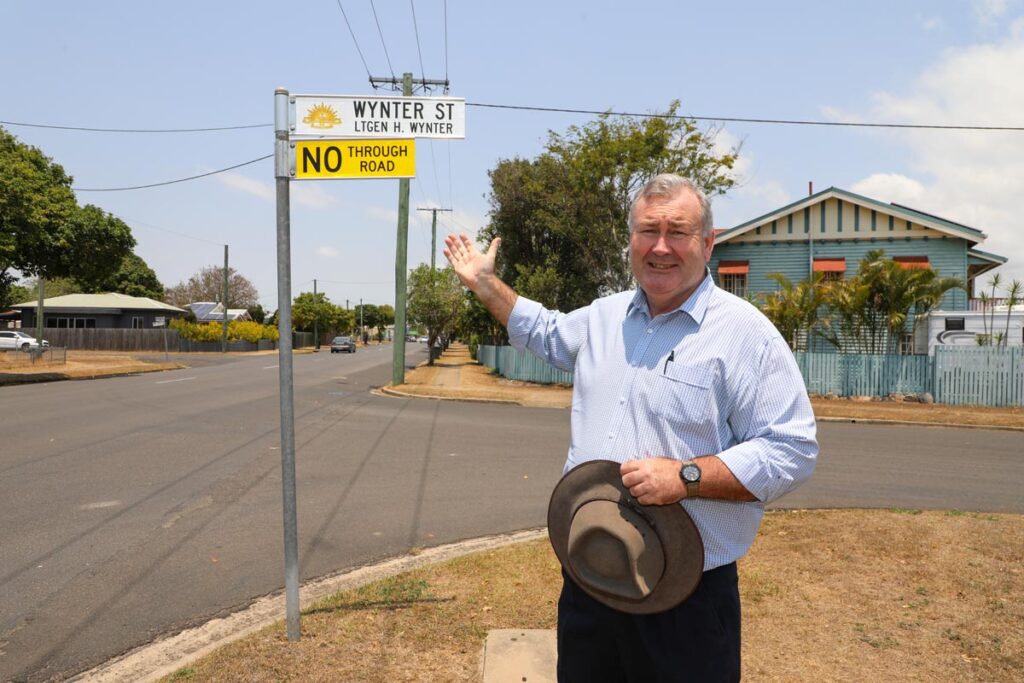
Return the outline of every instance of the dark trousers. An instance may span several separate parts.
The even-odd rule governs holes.
[[[740,605],[736,563],[706,571],[697,589],[686,601],[671,610],[651,615],[630,615],[602,605],[587,594],[563,572],[563,589],[559,600],[557,641],[558,655],[557,671],[559,683],[702,683],[740,681]]]

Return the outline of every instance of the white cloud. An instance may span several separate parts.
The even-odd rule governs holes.
[[[273,183],[250,178],[242,174],[226,172],[213,176],[225,186],[253,195],[267,201],[272,202],[276,200],[276,191]],[[330,207],[336,203],[334,197],[330,195],[320,185],[309,183],[292,183],[290,190],[290,200],[296,204],[304,207],[317,209]]]
[[[925,200],[925,188],[919,181],[900,174],[888,173],[876,173],[856,183],[849,188],[852,192],[870,197],[881,201],[919,208]]]
[[[238,173],[226,173],[228,172],[214,176],[218,181],[227,186],[269,201],[275,200],[275,191],[273,186],[269,183],[253,179]]]
[[[1024,132],[911,130],[888,133],[884,137],[907,150],[910,175],[875,173],[854,184],[854,190],[881,199],[889,199],[975,227],[987,233],[989,239],[978,247],[1009,258],[1004,277],[1024,278],[1024,231],[1020,230],[1024,210]],[[875,94],[865,117],[869,120],[919,124],[1018,126],[1024,106],[1024,80],[1018,76],[1024,71],[1024,39],[1017,33],[1001,42],[982,44],[947,52],[903,92]],[[981,3],[991,17],[1005,10],[1005,3]]]
[[[926,32],[930,32],[944,27],[944,23],[941,17],[935,16],[926,17],[918,16],[917,19],[919,22],[922,29]]]
[[[321,246],[316,249],[317,255],[326,257],[331,258],[337,257],[339,253],[335,248],[328,246]]]

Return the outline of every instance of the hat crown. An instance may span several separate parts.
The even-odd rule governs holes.
[[[664,573],[665,561],[660,539],[646,519],[630,508],[609,500],[594,500],[583,504],[574,514],[569,531],[568,548],[569,565],[578,580],[595,590],[621,599],[639,601],[650,595]]]

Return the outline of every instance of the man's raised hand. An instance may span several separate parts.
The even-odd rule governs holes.
[[[494,276],[495,268],[496,254],[502,238],[494,238],[486,252],[480,252],[465,232],[458,235],[450,234],[445,238],[445,245],[444,254],[450,263],[461,282],[471,290],[476,292],[482,283],[481,281]]]

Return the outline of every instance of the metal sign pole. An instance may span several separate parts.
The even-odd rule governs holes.
[[[288,125],[289,93],[283,87],[275,90],[275,165],[277,233],[278,282],[279,380],[284,534],[287,635],[289,641],[297,641],[300,637],[299,586],[298,563],[294,431],[294,417],[290,248],[290,193],[289,134]]]

